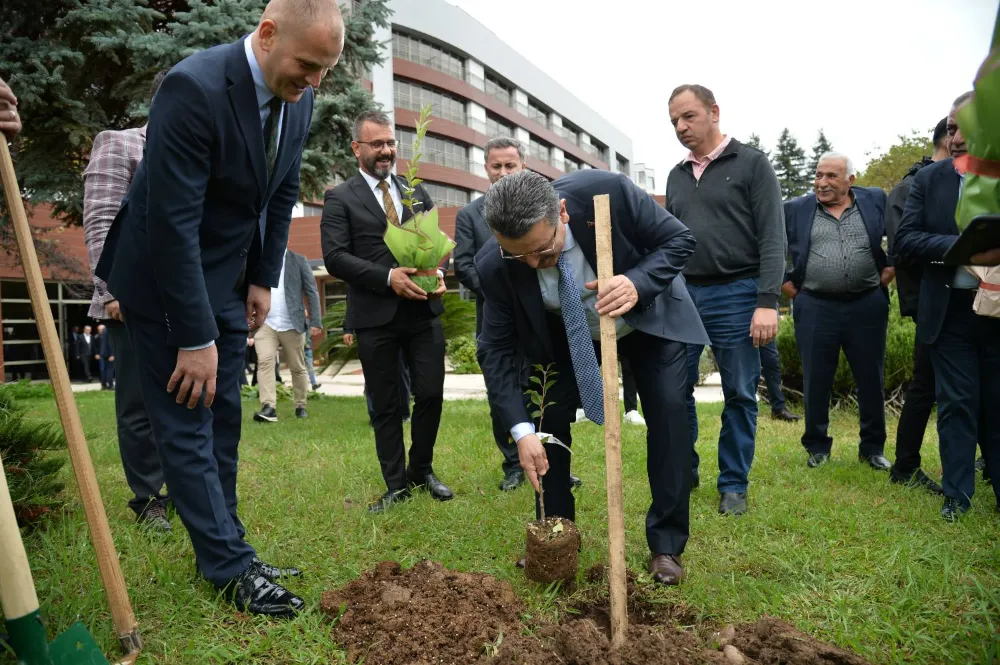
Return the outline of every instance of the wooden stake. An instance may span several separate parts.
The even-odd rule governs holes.
[[[133,661],[142,644],[136,620],[130,602],[101,497],[99,487],[74,397],[52,313],[16,178],[12,160],[5,138],[0,135],[0,173],[23,269],[48,370],[91,536],[118,637],[125,651]]]
[[[613,648],[621,647],[625,639],[628,622],[627,607],[625,547],[621,442],[621,424],[620,420],[617,341],[615,321],[609,316],[600,316],[604,410],[604,424],[606,455],[606,481],[608,508],[610,604],[612,637],[610,642]],[[609,194],[594,196],[596,235],[596,246],[599,286],[603,285],[614,276]]]

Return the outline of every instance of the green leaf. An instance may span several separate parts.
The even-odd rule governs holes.
[[[533,419],[538,419],[541,415],[541,411],[537,410],[535,410],[530,414]]]
[[[534,394],[530,396],[531,400],[531,402],[538,406],[542,406],[542,401],[540,396],[536,394]]]
[[[556,382],[554,379],[551,379],[545,383],[544,388],[547,390],[551,388]]]
[[[542,385],[542,382],[540,378],[536,376],[532,375],[530,378],[531,382],[533,382],[539,385]]]

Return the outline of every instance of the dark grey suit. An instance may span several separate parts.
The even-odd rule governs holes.
[[[288,314],[297,331],[301,333],[308,333],[310,327],[322,328],[322,322],[319,315],[320,309],[319,295],[314,276],[306,258],[301,255],[286,249],[284,276],[284,295]],[[309,318],[307,322],[304,302],[302,296],[304,292],[309,300]]]

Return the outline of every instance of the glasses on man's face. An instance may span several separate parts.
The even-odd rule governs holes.
[[[501,245],[500,252],[503,259],[514,260],[523,260],[530,257],[537,257],[550,255],[554,253],[559,225],[556,223],[551,241],[546,248],[523,254],[509,254]]]
[[[376,151],[381,151],[383,147],[387,147],[391,149],[395,149],[397,145],[397,141],[393,139],[388,140],[362,141],[355,141],[360,144],[366,144]]]

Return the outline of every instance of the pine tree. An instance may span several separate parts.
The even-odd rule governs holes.
[[[756,133],[751,133],[749,137],[744,144],[759,150],[769,157],[769,153],[765,150],[761,142],[760,136]]]
[[[789,128],[784,128],[779,138],[774,153],[771,157],[772,165],[779,181],[783,198],[787,199],[802,195],[808,191],[811,178],[805,170],[806,162],[806,154],[791,134]]]
[[[814,175],[820,159],[822,155],[833,150],[832,146],[826,137],[822,129],[820,129],[818,135],[817,140],[812,149],[812,154],[808,164],[807,171],[810,176]]]

